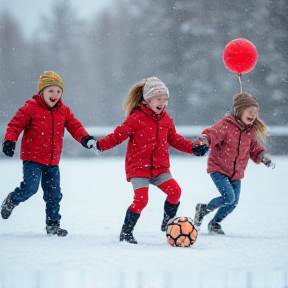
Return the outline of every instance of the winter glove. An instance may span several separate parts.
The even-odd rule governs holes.
[[[263,152],[261,155],[260,159],[263,164],[269,168],[274,169],[276,165],[276,164],[271,161],[271,157],[269,153],[267,152]]]
[[[192,148],[192,151],[195,156],[204,156],[209,150],[209,141],[207,136],[205,135],[201,135],[195,143]]]
[[[196,144],[194,144],[192,148],[192,151],[195,156],[203,156],[209,151],[209,147],[205,144],[200,145]]]
[[[16,145],[16,142],[9,140],[6,141],[2,144],[3,148],[2,147],[3,152],[6,156],[13,157]]]
[[[85,148],[89,149],[93,148],[97,148],[97,143],[96,145],[97,141],[96,140],[93,136],[87,135],[88,136],[83,136],[81,142],[81,143]]]

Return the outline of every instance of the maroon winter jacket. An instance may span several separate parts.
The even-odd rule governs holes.
[[[180,151],[192,154],[192,142],[185,139],[176,132],[175,126],[173,121],[166,111],[164,111],[160,114],[156,114],[149,108],[143,105],[141,107],[134,110],[126,119],[123,123],[114,130],[115,131],[104,138],[97,141],[98,150],[104,151],[112,148],[129,138],[127,148],[125,165],[126,167],[126,177],[128,181],[132,178],[139,177],[153,178],[163,173],[170,173],[170,164],[168,147],[171,146]]]
[[[219,121],[213,126],[204,130],[202,133],[208,136],[211,150],[208,157],[207,173],[220,172],[227,176],[232,180],[236,180],[244,178],[244,172],[247,166],[249,158],[259,165],[261,153],[266,150],[259,145],[256,139],[256,132],[253,126],[246,129],[240,125],[232,115],[228,115]]]
[[[21,145],[21,153],[20,158],[23,160],[33,161],[47,165],[58,165],[60,160],[63,144],[64,129],[66,128],[73,138],[81,143],[82,137],[88,135],[87,132],[79,121],[75,117],[69,108],[62,103],[61,98],[55,107],[51,108],[47,106],[39,95],[34,95],[32,99],[26,101],[25,105],[18,110],[15,115],[8,124],[7,130],[3,141],[11,140],[16,142],[21,132],[24,130]]]

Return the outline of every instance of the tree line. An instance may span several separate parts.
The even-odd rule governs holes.
[[[53,70],[63,78],[65,85],[63,101],[70,106],[77,117],[86,125],[116,125],[122,122],[126,115],[122,108],[122,103],[132,85],[146,77],[157,76],[168,86],[170,93],[168,110],[177,125],[211,125],[224,116],[232,106],[233,96],[240,91],[237,75],[228,71],[223,63],[222,56],[223,50],[227,43],[236,38],[246,38],[256,46],[258,53],[258,60],[254,70],[242,76],[243,91],[247,91],[257,98],[260,105],[260,117],[269,125],[288,125],[287,103],[288,79],[287,75],[288,59],[287,49],[288,45],[288,0],[268,1],[259,0],[251,1],[208,0],[196,1],[192,0],[138,1],[127,0],[111,2],[110,6],[88,19],[80,19],[70,1],[60,0],[53,4],[53,13],[48,17],[41,17],[41,25],[35,30],[34,37],[27,39],[23,36],[20,23],[5,10],[0,17],[0,124],[6,124],[20,106],[36,92],[38,75],[44,71]]]

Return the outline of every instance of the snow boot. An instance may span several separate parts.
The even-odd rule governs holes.
[[[197,204],[196,206],[196,210],[194,218],[194,222],[195,226],[197,226],[199,228],[201,226],[204,216],[211,212],[207,207],[207,204]]]
[[[67,236],[68,232],[67,230],[60,228],[60,224],[59,222],[55,224],[46,225],[46,227],[47,235],[51,236],[56,235],[60,237],[64,237]]]
[[[140,214],[132,212],[133,211],[127,210],[125,217],[124,223],[121,230],[119,240],[122,241],[120,242],[125,241],[132,244],[138,244],[137,240],[134,237],[132,232],[140,216]]]
[[[221,225],[219,223],[215,222],[212,220],[211,220],[208,225],[208,228],[209,234],[219,234],[223,235],[225,234],[221,227]]]
[[[1,215],[3,219],[8,219],[10,216],[13,210],[17,205],[12,202],[11,196],[9,193],[8,195],[4,200],[1,206]]]
[[[174,217],[175,217],[176,214],[179,206],[180,205],[180,201],[178,204],[172,204],[170,203],[166,200],[164,204],[164,215],[161,227],[161,231],[166,233],[168,221]]]

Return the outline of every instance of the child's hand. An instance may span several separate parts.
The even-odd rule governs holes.
[[[267,152],[263,152],[261,156],[261,162],[266,166],[269,168],[274,169],[276,165],[276,164],[271,161],[271,157],[269,153]]]
[[[9,140],[5,141],[2,145],[3,149],[2,147],[3,152],[6,156],[13,157],[16,145],[16,142]]]
[[[95,138],[93,136],[87,135],[88,136],[84,136],[81,141],[81,143],[85,148],[89,149],[93,148],[97,148],[97,142]]]
[[[203,156],[209,151],[209,147],[205,144],[200,145],[196,144],[194,144],[192,148],[192,151],[195,156]]]

